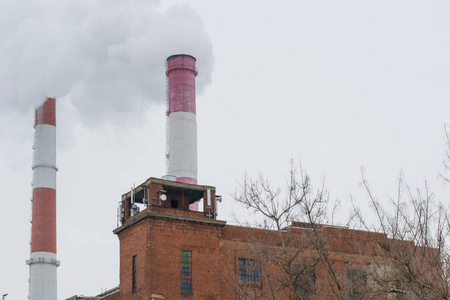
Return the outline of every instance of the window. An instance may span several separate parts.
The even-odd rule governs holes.
[[[260,264],[258,261],[249,259],[239,259],[238,263],[239,265],[239,279],[245,281],[246,283],[253,284],[260,284],[261,278]]]
[[[303,299],[314,299],[315,289],[315,274],[314,269],[303,269],[301,272],[299,282],[300,288],[302,295],[304,295]]]
[[[171,208],[178,208],[178,200],[171,200]]]
[[[181,293],[184,294],[191,294],[192,292],[192,288],[191,284],[192,280],[191,263],[191,252],[189,251],[181,251]]]
[[[137,257],[135,254],[132,258],[132,291],[134,294],[137,290]]]
[[[309,300],[310,299],[315,299],[315,262],[306,260],[300,263],[293,264],[292,269],[292,273],[291,275],[295,277],[298,283],[296,293],[299,298],[301,294],[301,299]]]
[[[362,299],[364,295],[365,288],[367,284],[367,277],[364,271],[360,270],[354,270],[350,269],[348,270],[347,271],[347,277],[349,281],[348,290],[348,294],[347,299],[351,300],[356,299]]]

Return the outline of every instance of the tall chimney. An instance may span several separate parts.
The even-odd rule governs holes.
[[[182,54],[178,54],[167,57],[167,66],[166,70],[167,82],[167,147],[166,151],[167,167],[167,174],[175,176],[177,181],[187,183],[197,184],[197,135],[196,112],[195,87],[195,79],[197,72],[195,65],[196,61],[194,56]],[[193,210],[197,210],[198,203],[194,203],[189,208]]]
[[[56,256],[57,245],[56,240],[56,126],[55,98],[48,98],[35,112],[34,154],[32,168],[33,172],[32,217],[31,254],[27,263],[30,267],[29,290],[29,300],[57,300],[57,268],[60,264]]]

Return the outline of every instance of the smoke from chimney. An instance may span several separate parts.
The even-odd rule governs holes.
[[[32,2],[20,0],[5,3],[0,10],[1,27],[0,33],[0,115],[10,115],[11,111],[23,113],[41,104],[37,99],[43,99],[48,95],[53,95],[60,102],[69,102],[78,119],[89,124],[121,119],[121,123],[131,120],[148,109],[148,104],[162,104],[164,100],[164,79],[160,76],[165,68],[163,62],[169,54],[183,51],[202,57],[201,67],[202,73],[198,80],[198,91],[201,92],[204,86],[210,83],[213,65],[212,44],[198,13],[188,6],[182,5],[173,6],[162,12],[160,8],[160,1],[155,0],[143,1],[94,0],[90,1],[50,0],[38,0]]]

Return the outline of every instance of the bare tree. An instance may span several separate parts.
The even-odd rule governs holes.
[[[404,183],[402,174],[399,179],[397,197],[389,199],[389,206],[384,206],[373,194],[363,173],[362,185],[365,189],[376,216],[376,221],[371,224],[363,218],[361,213],[356,209],[359,220],[366,229],[378,232],[382,235],[374,235],[374,240],[382,252],[380,255],[371,258],[372,267],[370,275],[373,281],[377,283],[374,287],[381,293],[403,299],[450,299],[449,254],[448,242],[449,238],[449,221],[447,209],[440,203],[436,202],[433,195],[430,191],[426,182],[423,189],[412,190],[409,186]]]
[[[355,239],[355,233],[346,227],[337,227],[322,224],[333,218],[339,206],[336,201],[329,216],[329,197],[323,183],[314,191],[309,177],[303,169],[297,170],[291,162],[291,166],[285,189],[273,187],[267,177],[260,175],[254,180],[245,176],[234,196],[235,200],[263,218],[258,226],[261,230],[248,227],[249,250],[262,264],[260,273],[265,286],[256,288],[243,285],[240,279],[228,274],[227,281],[234,287],[237,295],[242,299],[366,299],[369,294],[366,288],[365,275],[358,273],[362,267],[354,268],[357,264],[361,265],[360,254],[367,250],[372,239]]]
[[[446,149],[443,162],[444,169],[445,171],[443,172],[448,172],[450,169],[450,136],[448,131],[448,127],[446,124],[444,127],[444,136],[446,145]],[[450,183],[450,180],[446,174],[440,173],[440,177],[447,183]]]

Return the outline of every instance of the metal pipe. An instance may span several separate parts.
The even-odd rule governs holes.
[[[211,190],[209,189],[207,189],[207,206],[210,207],[211,207]]]

